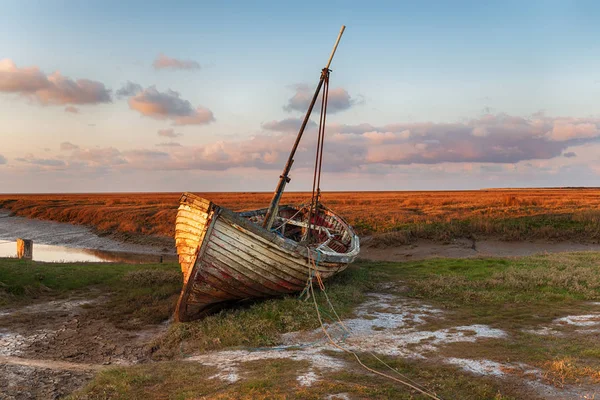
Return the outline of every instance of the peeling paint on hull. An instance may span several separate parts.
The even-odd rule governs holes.
[[[356,258],[360,249],[358,237],[350,226],[341,218],[325,208],[323,216],[316,225],[322,224],[335,229],[346,248],[344,252],[338,252],[328,247],[317,252],[277,233],[268,231],[249,219],[261,214],[264,210],[242,213],[236,213],[216,205],[205,199],[186,193],[181,197],[176,224],[176,244],[183,275],[184,284],[175,313],[176,321],[187,321],[199,318],[240,300],[281,295],[304,290],[309,273],[309,256],[319,261],[317,266],[322,278],[326,279],[343,270]]]

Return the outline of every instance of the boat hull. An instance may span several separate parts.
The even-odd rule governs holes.
[[[307,248],[267,230],[236,213],[193,195],[183,194],[178,212],[176,230],[176,242],[184,279],[184,283],[175,314],[175,319],[182,322],[199,318],[241,300],[282,295],[301,291],[305,288],[310,271],[310,256],[316,261],[316,267],[322,278],[326,279],[343,270],[359,254],[358,236],[352,237],[352,249],[345,255],[323,254]]]

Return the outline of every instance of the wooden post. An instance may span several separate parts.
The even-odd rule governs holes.
[[[20,259],[27,259],[31,260],[32,259],[33,251],[33,241],[31,240],[18,238],[16,242],[17,244],[17,257]]]

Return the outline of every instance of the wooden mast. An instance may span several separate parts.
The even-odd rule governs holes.
[[[336,41],[326,66],[322,71],[319,82],[304,119],[301,126],[295,142],[293,146],[286,164],[281,175],[263,223],[263,227],[270,230],[273,224],[275,218],[278,213],[278,206],[286,185],[290,181],[289,174],[294,160],[294,156],[307,124],[309,120],[314,106],[316,102],[333,58],[343,33],[345,29],[345,25],[342,25]]]

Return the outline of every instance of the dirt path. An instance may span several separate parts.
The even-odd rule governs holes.
[[[486,257],[508,257],[527,256],[536,254],[581,251],[600,251],[600,244],[587,244],[567,242],[529,241],[523,242],[508,242],[496,240],[485,240],[477,241],[465,239],[457,239],[448,244],[443,244],[425,240],[421,240],[413,244],[407,245],[380,247],[372,247],[369,243],[369,237],[362,242],[360,257],[368,260],[397,262],[435,258],[463,258]]]
[[[15,365],[46,369],[58,371],[98,371],[106,367],[102,365],[94,364],[76,363],[53,360],[30,359],[26,358],[5,356],[0,356],[0,365]]]

